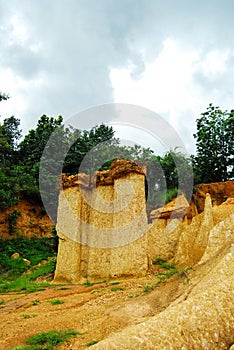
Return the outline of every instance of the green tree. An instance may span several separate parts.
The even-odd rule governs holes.
[[[21,131],[19,128],[20,124],[20,120],[12,116],[9,118],[4,119],[1,132],[2,132],[1,135],[5,140],[7,147],[6,146],[3,155],[2,153],[2,158],[6,159],[12,163],[16,160],[15,158],[17,155],[18,142],[21,137]]]
[[[91,173],[99,168],[100,166],[101,159],[105,159],[105,162],[108,159],[113,158],[113,148],[120,142],[114,138],[114,132],[113,128],[102,124],[94,127],[90,131],[85,130],[83,131],[77,129],[70,128],[70,135],[68,135],[67,140],[69,149],[64,162],[63,172],[69,174],[74,174],[78,173],[82,162],[85,156],[87,156],[83,165],[83,171]]]
[[[30,130],[28,134],[26,135],[24,139],[19,145],[19,156],[21,161],[26,164],[33,167],[36,162],[40,162],[41,157],[45,147],[51,135],[55,129],[62,125],[63,118],[60,115],[56,120],[56,118],[45,116],[47,115],[42,115],[38,121],[35,131],[34,129]]]
[[[197,132],[194,136],[196,140],[196,148],[197,150],[196,155],[193,160],[196,183],[201,182],[205,183],[226,181],[234,178],[234,157],[233,153],[234,145],[234,110],[228,111],[223,111],[218,107],[214,107],[211,103],[205,112],[202,113],[200,118],[197,119]]]
[[[8,100],[9,99],[9,95],[5,93],[1,92],[0,93],[0,102],[4,100]]]

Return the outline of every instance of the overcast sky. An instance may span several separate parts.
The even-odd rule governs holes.
[[[205,0],[201,1],[185,0],[43,0],[36,1],[28,0],[0,1],[0,90],[9,94],[12,99],[0,103],[1,119],[14,115],[21,120],[21,126],[24,132],[36,126],[36,122],[43,113],[54,117],[61,115],[66,119],[87,108],[111,102],[131,103],[150,109],[165,118],[181,137],[188,151],[194,153],[194,143],[193,134],[196,130],[196,119],[207,107],[210,102],[224,109],[234,108],[234,26],[233,22],[234,4],[233,0]],[[141,137],[136,133],[139,142],[146,146],[147,137]],[[130,132],[117,127],[120,136]],[[97,124],[101,119],[100,114],[97,118]]]

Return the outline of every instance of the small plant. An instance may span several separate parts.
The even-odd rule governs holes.
[[[226,201],[228,197],[227,196],[223,196],[223,202],[225,202]]]
[[[85,284],[84,282],[84,286],[86,287],[90,287],[97,284],[102,284],[106,282],[106,280],[102,281],[94,282],[90,282],[88,279]]]
[[[31,228],[33,227],[33,224],[35,220],[34,218],[30,218],[29,221],[28,227]]]
[[[100,293],[104,291],[104,289],[95,289],[94,290],[93,289],[91,293],[93,294],[94,293]]]
[[[130,294],[132,295],[128,295],[127,298],[135,298],[139,296],[141,294]]]
[[[111,282],[110,285],[118,285],[122,283],[118,281],[117,281],[113,282]]]
[[[36,314],[24,314],[20,315],[25,319],[28,319],[33,318],[37,316]]]
[[[35,300],[31,303],[35,306],[40,304],[40,301],[38,300]]]
[[[112,290],[110,291],[119,291],[117,290],[123,291],[126,289],[122,287],[114,287],[110,289]]]
[[[71,337],[75,337],[73,336],[84,334],[73,330],[63,330],[59,331],[55,330],[50,331],[34,335],[28,338],[25,342],[26,346],[13,348],[10,350],[21,350],[19,349],[26,350],[52,350],[59,345],[64,342],[65,342],[69,341]]]
[[[46,215],[46,211],[45,208],[42,208],[39,213],[39,216],[42,217]]]
[[[89,347],[98,343],[98,341],[94,340],[86,344],[87,347]]]
[[[21,215],[21,211],[16,209],[13,210],[13,211],[8,214],[9,230],[10,234],[13,235],[16,231],[16,225],[18,217]]]
[[[64,303],[65,302],[57,298],[53,298],[55,299],[50,299],[46,301],[51,303],[51,305],[59,305]]]
[[[174,275],[178,275],[182,278],[187,280],[188,281],[189,281],[189,277],[187,273],[188,270],[192,268],[193,267],[188,266],[182,269],[177,268],[175,263],[169,263],[164,259],[160,258],[156,258],[153,262],[155,265],[159,265],[160,268],[166,270],[165,272],[158,272],[157,277],[158,280],[154,283],[150,285],[146,285],[142,288],[145,290],[143,291],[147,293],[153,290],[154,288],[167,279],[168,279]]]
[[[154,265],[158,265],[162,268],[170,270],[171,269],[175,269],[175,263],[169,263],[165,260],[161,258],[156,258],[153,262]]]
[[[212,198],[212,200],[211,198],[212,204],[216,201],[216,198]]]

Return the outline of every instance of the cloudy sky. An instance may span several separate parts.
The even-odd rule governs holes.
[[[14,115],[20,119],[24,134],[29,128],[34,128],[39,117],[43,114],[53,116],[62,115],[65,120],[85,109],[99,105],[116,102],[135,104],[149,109],[161,115],[178,133],[190,153],[194,152],[194,140],[192,135],[196,130],[196,119],[207,107],[210,102],[224,109],[234,108],[234,27],[233,23],[234,5],[233,0],[117,0],[42,0],[38,1],[26,0],[0,1],[0,91],[8,93],[11,97],[9,101],[0,102],[1,119]],[[147,146],[147,135],[140,137],[136,129],[135,136],[141,144]],[[118,136],[135,133],[117,126]],[[99,114],[97,122],[102,120]],[[162,129],[155,132],[161,134]]]

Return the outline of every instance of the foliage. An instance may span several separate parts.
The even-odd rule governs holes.
[[[156,207],[160,207],[173,199],[182,192],[189,198],[190,196],[193,184],[193,180],[192,163],[190,158],[175,149],[168,151],[165,155],[161,156],[152,156],[148,162],[147,182],[148,190],[148,203]]]
[[[56,259],[52,257],[54,254],[51,248],[51,238],[30,239],[21,237],[22,238],[16,238],[9,240],[0,240],[0,292],[15,291],[22,291],[20,290],[30,291],[37,290],[48,285],[49,284],[38,284],[33,282],[40,276],[46,275],[53,272],[55,269]],[[11,258],[11,255],[16,252],[20,253],[20,257],[15,259]],[[24,257],[31,262],[30,266],[26,265],[23,259]],[[43,260],[48,260],[47,263],[36,266]],[[26,272],[28,274],[22,274]]]
[[[61,331],[54,330],[50,330],[50,331],[37,334],[30,337],[25,341],[26,346],[14,348],[10,349],[13,350],[19,350],[17,349],[26,350],[52,350],[59,345],[64,342],[66,342],[70,340],[70,338],[79,335],[83,334],[74,330],[59,330]]]
[[[172,262],[170,263],[166,261],[166,260],[159,257],[160,258],[156,258],[153,262],[154,265],[158,265],[160,269],[160,270],[157,274],[157,281],[154,283],[150,285],[145,285],[144,288],[144,292],[148,292],[147,293],[151,291],[161,283],[173,276],[175,275],[179,276],[184,279],[189,280],[189,277],[187,273],[188,270],[192,269],[191,265],[181,269],[179,269],[176,265],[176,263]]]
[[[52,304],[50,305],[59,305],[64,303],[65,302],[57,298],[53,298],[53,299],[46,300],[50,303]]]
[[[211,103],[205,112],[202,113],[200,118],[197,119],[197,132],[194,136],[196,139],[197,154],[193,159],[194,169],[196,176],[196,182],[205,183],[226,181],[234,178],[234,157],[233,153],[234,145],[234,110],[228,111],[223,111],[218,107],[214,107]]]
[[[8,214],[9,227],[9,231],[12,236],[16,231],[16,225],[18,217],[21,215],[21,211],[16,209],[15,209]]]
[[[14,270],[9,271],[0,277],[0,293],[12,292],[12,291],[16,292],[20,292],[22,291],[26,293],[34,292],[36,291],[43,290],[47,287],[51,287],[49,283],[42,282],[35,282],[38,277],[45,276],[49,274],[54,272],[55,268],[55,264],[56,260],[54,259],[48,259],[47,263],[43,264],[43,265],[28,269],[30,268],[24,263],[23,259],[18,259],[11,259],[14,260],[19,260],[15,262],[15,266]],[[22,265],[20,270],[20,266],[17,265]],[[27,271],[27,273],[23,273]]]
[[[98,341],[94,340],[86,344],[87,347],[89,347],[98,343]]]
[[[8,100],[9,99],[9,95],[5,93],[1,92],[0,93],[0,102],[4,100]]]
[[[112,286],[111,291],[120,291],[118,290],[123,291],[126,289],[122,287],[113,287]]]

